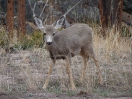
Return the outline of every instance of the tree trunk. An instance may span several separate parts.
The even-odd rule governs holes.
[[[114,24],[116,27],[116,29],[120,29],[121,25],[122,15],[123,1],[124,0],[100,0],[98,1],[100,16],[100,20],[103,32],[102,33],[103,36],[107,36],[106,35],[105,29],[106,30],[109,28],[113,27]]]
[[[123,0],[113,0],[113,10],[111,16],[111,26],[115,25],[118,30],[119,30],[121,26],[122,16],[122,12],[123,8],[122,10],[123,6]]]
[[[6,26],[9,33],[9,42],[12,42],[13,35],[13,31],[14,19],[14,0],[7,0],[7,17],[6,21],[7,19]]]
[[[20,33],[25,34],[26,34],[26,25],[25,12],[26,11],[25,0],[18,0],[18,26],[19,32],[18,37],[22,36],[20,34]]]

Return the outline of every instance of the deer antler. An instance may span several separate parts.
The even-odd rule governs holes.
[[[55,25],[55,29],[59,29],[63,27],[66,28],[70,26],[70,25],[66,19],[66,15],[74,8],[83,0],[81,0],[77,3],[64,14],[63,17],[62,17],[58,20],[56,21]],[[36,6],[36,1],[35,3],[33,8],[32,8],[30,0],[28,0],[32,11],[33,11],[33,17],[37,26],[40,30],[44,28],[43,21],[42,23],[41,17],[47,4],[49,0],[47,0],[45,5],[42,10],[39,16],[40,17],[37,17],[34,11]],[[46,18],[45,23],[47,19],[48,18]]]
[[[40,18],[42,15],[47,3],[48,3],[48,0],[47,1],[44,7],[43,8],[42,12],[40,14],[39,18],[37,17],[34,11],[36,6],[36,1],[33,8],[31,5],[31,4],[30,0],[28,0],[29,2],[30,7],[33,13],[33,18],[37,27],[41,30],[45,28],[44,27],[42,20]]]
[[[67,14],[80,3],[82,0],[81,0],[76,4],[63,15],[65,18]]]
[[[63,15],[63,17],[62,17],[58,20],[57,20],[55,25],[55,29],[59,29],[63,27],[66,28],[70,26],[69,22],[66,20],[66,15],[74,8],[83,0],[81,0],[76,4]]]
[[[34,8],[32,8],[30,0],[28,0],[30,7],[33,13],[33,16],[36,16],[34,12],[36,6],[36,2],[35,1]]]
[[[42,15],[47,4],[49,0],[47,0],[45,6],[43,8],[41,13],[40,14],[39,18],[41,18]]]

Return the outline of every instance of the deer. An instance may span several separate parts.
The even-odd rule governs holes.
[[[48,87],[50,76],[57,60],[62,59],[64,59],[66,62],[66,69],[69,76],[70,83],[71,87],[72,90],[76,90],[75,84],[73,80],[73,76],[71,66],[71,58],[77,55],[81,55],[83,59],[84,63],[82,69],[81,76],[80,78],[81,82],[84,82],[84,78],[85,76],[87,63],[89,59],[90,56],[94,61],[97,68],[98,72],[97,71],[99,78],[99,83],[102,84],[103,82],[103,80],[100,68],[97,60],[95,57],[95,55],[93,50],[93,46],[92,36],[93,32],[91,27],[86,24],[82,23],[76,23],[59,31],[58,28],[58,27],[62,27],[62,18],[59,20],[58,21],[56,26],[55,24],[49,25],[43,25],[43,24],[42,20],[34,15],[33,16],[33,17],[35,21],[36,25],[42,32],[44,37],[44,41],[46,45],[46,49],[48,50],[51,60],[52,63],[51,64],[49,68],[48,76],[47,77],[44,84],[43,89],[45,89]],[[65,15],[63,20],[64,21],[65,19]],[[61,24],[59,24],[60,22]]]

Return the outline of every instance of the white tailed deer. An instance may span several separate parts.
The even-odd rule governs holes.
[[[97,65],[99,80],[101,85],[103,81],[100,69],[97,61],[94,54],[92,44],[92,28],[90,27],[86,24],[80,24],[78,23],[71,26],[67,28],[60,31],[59,32],[56,28],[56,26],[50,25],[45,25],[45,27],[42,23],[42,20],[38,18],[34,15],[34,19],[38,28],[42,31],[44,35],[44,39],[46,44],[47,50],[49,51],[50,57],[52,61],[52,64],[50,65],[49,72],[48,76],[43,87],[45,89],[47,88],[49,81],[50,76],[52,72],[52,68],[53,68],[57,59],[65,59],[66,61],[66,65],[67,73],[69,74],[70,82],[72,90],[75,90],[76,88],[74,83],[73,78],[71,67],[71,57],[72,57],[79,54],[83,57],[84,62],[84,66],[82,67],[81,80],[82,82],[84,79],[87,62],[90,56],[94,60],[96,67]]]

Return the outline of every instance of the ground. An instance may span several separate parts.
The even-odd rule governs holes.
[[[26,51],[16,49],[14,52],[10,53],[5,53],[1,48],[0,55],[0,99],[132,99],[132,50],[130,45],[126,45],[122,43],[122,45],[120,46],[114,46],[115,49],[111,48],[113,47],[108,45],[107,46],[108,42],[101,43],[97,43],[102,42],[96,38],[97,41],[94,41],[94,50],[100,66],[103,77],[104,83],[103,85],[100,85],[98,81],[98,77],[96,67],[93,60],[90,57],[86,71],[85,83],[80,83],[80,75],[82,67],[83,61],[81,57],[79,56],[72,58],[72,63],[71,65],[73,73],[74,79],[77,89],[76,91],[71,91],[71,87],[69,83],[69,78],[65,69],[65,62],[66,61],[62,60],[57,61],[50,79],[50,82],[48,87],[47,90],[43,90],[42,87],[46,78],[48,73],[48,69],[51,62],[48,53],[45,48],[36,48],[29,50],[24,50]],[[115,42],[115,45],[120,45]]]

